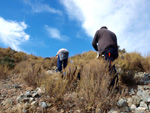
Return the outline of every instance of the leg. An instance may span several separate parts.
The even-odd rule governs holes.
[[[58,54],[57,63],[57,70],[61,72],[62,70],[62,60],[61,62]]]
[[[66,68],[68,62],[68,58],[67,58],[63,60],[63,68]]]
[[[112,48],[108,49],[104,54],[105,58],[106,62],[107,60],[109,64],[109,68],[110,76],[114,76],[110,83],[109,88],[110,90],[110,88],[115,86],[116,84],[117,86],[118,80],[118,74],[117,76],[115,65],[112,65],[112,63],[115,59],[116,55],[115,57],[115,50]]]

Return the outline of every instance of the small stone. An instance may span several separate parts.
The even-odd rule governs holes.
[[[36,98],[39,97],[41,96],[37,93],[35,93],[31,96]]]
[[[117,104],[118,106],[123,107],[127,106],[128,105],[126,101],[127,100],[121,99],[117,102]]]
[[[30,91],[27,91],[25,94],[26,97],[32,97],[32,95]]]
[[[36,101],[34,101],[30,104],[33,106],[38,106],[38,102]]]
[[[46,108],[47,106],[48,105],[44,102],[41,102],[41,108]]]
[[[17,88],[21,88],[22,87],[17,84],[16,83],[13,87],[17,89]]]
[[[130,108],[132,110],[130,111],[135,111],[136,107],[133,103]]]

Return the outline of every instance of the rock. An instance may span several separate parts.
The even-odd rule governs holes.
[[[35,93],[31,96],[35,98],[37,98],[41,96],[37,93]]]
[[[22,87],[17,84],[16,83],[13,87],[17,89],[17,88],[21,88]]]
[[[38,101],[34,101],[30,104],[33,106],[36,106],[37,108],[38,104]]]
[[[133,102],[132,98],[128,98],[127,100],[128,106],[130,106],[134,103],[131,102]]]
[[[146,99],[149,98],[149,92],[145,90],[140,90],[137,92],[137,96],[139,96],[139,98],[140,98],[144,101],[148,100]]]
[[[41,102],[40,104],[41,108],[46,108],[47,106],[48,105],[44,102]]]
[[[17,101],[18,103],[23,102],[24,98],[24,95],[23,94],[17,97]]]
[[[49,70],[45,72],[48,74],[49,76],[49,74],[53,74],[57,72],[54,70]]]
[[[150,90],[150,87],[145,85],[143,86],[144,90]]]
[[[125,99],[120,99],[117,103],[118,106],[120,107],[124,107],[128,105]]]
[[[42,94],[45,93],[45,88],[43,87],[37,87],[36,89],[38,94]]]
[[[136,105],[132,104],[130,107],[131,111],[135,111],[136,109]]]
[[[140,98],[137,96],[132,96],[132,104],[136,105],[137,106],[141,105],[140,104],[141,98]]]
[[[141,101],[140,103],[140,107],[143,108],[145,108],[146,111],[148,108],[147,104],[145,102]]]
[[[149,104],[150,102],[150,97],[146,99],[145,102],[145,103]]]
[[[135,111],[135,113],[147,113],[145,112],[146,108],[142,107],[138,107]]]
[[[129,106],[124,106],[126,107],[123,107],[121,111],[123,112],[121,113],[129,113],[130,111],[130,110]]]
[[[24,103],[29,102],[29,98],[24,98],[23,101]]]
[[[31,98],[33,97],[29,98],[29,102],[33,102],[35,99],[36,98]]]
[[[31,91],[27,91],[25,94],[26,97],[32,97]]]
[[[132,88],[129,93],[131,95],[135,95],[135,92],[133,88]]]

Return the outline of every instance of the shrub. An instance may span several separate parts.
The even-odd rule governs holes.
[[[13,57],[16,62],[21,62],[19,61],[27,60],[27,54],[23,52],[18,52],[14,54]]]
[[[96,59],[89,62],[89,63],[84,65],[81,74],[81,80],[78,87],[78,97],[76,102],[85,109],[89,111],[90,110],[98,108],[101,108],[103,110],[111,108],[115,103],[116,102],[115,99],[117,98],[110,99],[112,95],[111,94],[108,89],[109,85],[113,75],[110,76],[109,74],[108,67],[101,58],[100,60]]]
[[[4,66],[0,65],[0,79],[4,79],[8,77],[9,75],[9,70],[7,66]]]
[[[14,68],[15,64],[15,62],[13,58],[6,56],[4,57],[1,59],[0,58],[0,63],[2,66],[6,66],[10,69]]]
[[[144,59],[139,53],[127,53],[125,54],[124,55],[123,59],[119,58],[120,59],[116,60],[117,64],[119,64],[119,65],[123,71],[130,70],[139,72],[137,71],[145,71],[143,65],[142,66]]]

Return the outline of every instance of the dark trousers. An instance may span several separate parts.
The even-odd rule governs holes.
[[[63,60],[61,62],[58,54],[57,63],[57,71],[60,71],[61,73],[62,69],[62,65],[63,63],[63,68],[65,68],[66,67],[68,62],[68,58],[67,58]]]
[[[114,48],[110,48],[108,49],[103,53],[104,57],[104,59],[109,63],[109,67],[110,77],[114,72],[115,75],[111,82],[110,83],[109,87],[113,87],[115,84],[116,83],[117,85],[118,81],[118,74],[117,76],[115,65],[112,65],[112,63],[118,56],[118,50]]]

